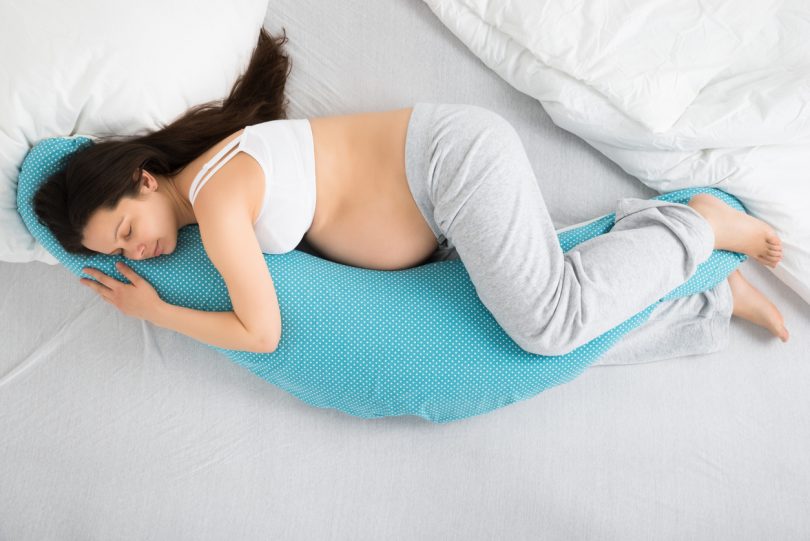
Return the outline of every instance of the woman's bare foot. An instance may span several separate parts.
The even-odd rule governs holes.
[[[783,317],[777,308],[765,295],[746,280],[738,269],[728,276],[728,280],[732,293],[734,305],[732,315],[743,318],[767,329],[785,343],[790,335],[784,325]]]
[[[715,248],[746,254],[766,266],[773,268],[778,264],[782,257],[782,248],[781,241],[773,228],[765,222],[733,208],[720,199],[709,194],[704,193],[693,196],[687,204],[704,217],[711,225],[715,233]]]

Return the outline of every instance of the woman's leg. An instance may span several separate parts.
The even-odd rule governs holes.
[[[592,366],[620,365],[652,362],[692,355],[707,354],[725,349],[728,345],[730,322],[734,305],[730,286],[728,280],[724,280],[714,288],[695,294],[660,303],[653,311],[646,322],[627,333]]]
[[[520,138],[509,123],[494,112],[477,106],[421,103],[414,106],[406,140],[406,173],[416,202],[440,242],[444,236],[457,251],[484,306],[519,347],[534,354],[553,355],[565,354],[630,318],[685,282],[711,254],[715,243],[713,229],[703,217],[687,205],[656,200],[620,199],[612,231],[584,242],[564,254]]]

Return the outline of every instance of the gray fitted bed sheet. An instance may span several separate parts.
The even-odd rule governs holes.
[[[120,314],[59,265],[0,263],[0,540],[402,539],[562,539],[637,540],[658,539],[810,539],[810,391],[810,309],[765,269],[748,260],[741,271],[780,306],[793,337],[786,345],[751,323],[733,319],[729,348],[720,352],[641,364],[594,366],[572,382],[488,414],[440,427],[413,416],[367,421],[308,406],[190,338]],[[288,87],[291,118],[387,110],[423,101],[476,104],[493,109],[513,123],[524,142],[555,225],[560,228],[612,212],[617,198],[657,196],[579,139],[553,125],[538,102],[514,89],[488,69],[419,0],[271,1],[265,25],[273,33],[285,26],[294,63]]]

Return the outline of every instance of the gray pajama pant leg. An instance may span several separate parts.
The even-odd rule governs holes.
[[[708,354],[723,350],[728,346],[730,325],[733,309],[733,299],[729,283],[725,280],[710,290],[660,303],[652,312],[647,321],[627,334],[595,362],[592,366],[624,365],[646,363],[692,355]],[[428,261],[430,262],[459,259],[455,248],[448,247],[446,240]]]
[[[706,354],[723,350],[728,346],[730,322],[733,309],[733,299],[728,281],[725,280],[713,288],[703,292],[660,303],[652,312],[647,322],[632,330],[596,361],[593,366],[601,366],[646,363],[692,355]]]
[[[630,198],[619,200],[615,224],[610,232],[584,242],[564,254],[520,138],[511,125],[499,115],[480,106],[418,103],[414,106],[406,139],[406,175],[415,200],[440,243],[445,239],[457,252],[483,305],[519,347],[534,354],[559,355],[567,353],[630,318],[685,282],[712,252],[715,237],[710,226],[694,209],[678,203]]]

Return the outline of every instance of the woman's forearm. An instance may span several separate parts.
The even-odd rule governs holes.
[[[207,344],[226,349],[261,353],[274,351],[274,345],[267,344],[263,337],[254,336],[247,330],[233,311],[221,312],[207,312],[170,304],[164,302],[151,320],[152,323],[160,327],[167,328],[191,337]]]

